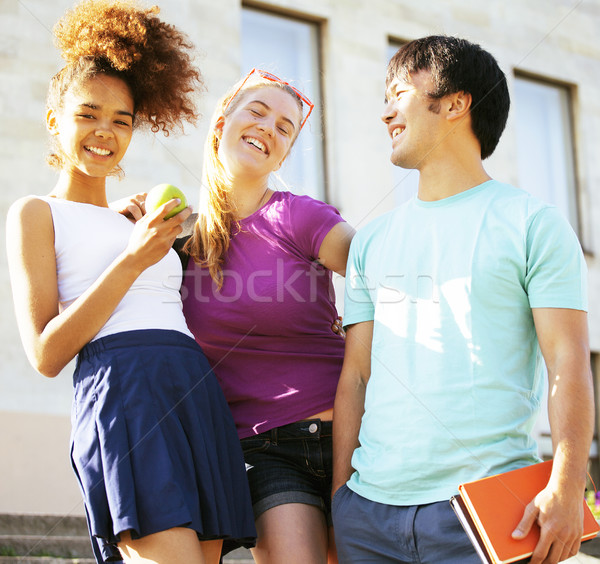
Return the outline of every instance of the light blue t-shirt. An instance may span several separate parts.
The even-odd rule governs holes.
[[[530,308],[587,309],[586,264],[576,235],[558,210],[518,189],[492,180],[449,198],[429,203],[415,198],[360,230],[352,242],[347,270],[344,321],[345,325],[374,320],[370,379],[366,388],[365,409],[359,436],[360,446],[351,458],[355,471],[348,484],[352,490],[373,501],[394,505],[415,505],[450,499],[460,483],[537,462],[537,446],[530,436],[544,388],[543,365]]]

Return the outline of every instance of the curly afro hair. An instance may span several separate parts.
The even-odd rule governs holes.
[[[101,73],[117,76],[125,81],[131,89],[134,101],[135,127],[149,127],[154,133],[162,130],[165,135],[176,129],[181,129],[184,122],[195,123],[198,117],[193,95],[203,88],[203,80],[199,70],[194,66],[191,54],[193,47],[187,36],[175,27],[160,20],[158,7],[142,8],[133,0],[84,0],[66,13],[54,27],[55,43],[68,64],[51,79],[47,101],[48,108],[61,109],[64,93],[72,86]],[[58,155],[50,155],[48,160],[52,166],[59,166],[63,159]]]

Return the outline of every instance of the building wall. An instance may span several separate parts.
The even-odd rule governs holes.
[[[370,0],[273,0],[250,5],[319,22],[321,35],[327,199],[357,228],[394,206],[390,143],[381,121],[385,66],[390,40],[406,40],[435,33],[456,34],[481,44],[495,55],[512,84],[515,70],[573,85],[574,126],[582,240],[589,264],[590,330],[592,349],[600,353],[600,265],[595,254],[600,251],[600,170],[596,165],[600,147],[600,8],[599,0],[490,0],[469,5],[455,0]],[[0,512],[83,513],[67,456],[72,365],[52,381],[41,377],[29,366],[20,343],[11,298],[4,245],[0,250],[0,303],[4,313],[0,319],[0,444],[3,454],[0,464]],[[48,80],[62,65],[50,36],[53,24],[71,4],[71,0],[5,0],[0,3],[0,181],[5,188],[0,192],[0,226],[4,232],[6,213],[11,202],[23,195],[48,193],[57,177],[44,163],[47,139],[43,123],[45,94]],[[197,128],[187,128],[183,137],[139,135],[125,160],[126,180],[110,182],[110,198],[118,198],[165,181],[179,185],[197,206],[203,140],[214,102],[241,74],[240,34],[242,5],[239,0],[161,0],[162,17],[185,30],[195,44],[206,85],[200,104],[203,117]],[[489,174],[501,180],[517,184],[514,111],[495,155],[486,164]]]

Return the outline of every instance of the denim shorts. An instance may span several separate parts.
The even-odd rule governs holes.
[[[330,502],[332,474],[332,422],[313,418],[286,425],[241,440],[247,471],[255,519],[270,508],[289,503],[301,503],[315,506],[321,509],[325,514],[328,525],[331,525],[331,506]]]

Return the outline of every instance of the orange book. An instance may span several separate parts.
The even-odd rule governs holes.
[[[540,531],[539,526],[535,523],[528,535],[520,540],[513,539],[511,535],[521,519],[525,508],[546,485],[549,479],[552,467],[552,461],[547,461],[460,485],[459,494],[451,499],[452,506],[483,562],[493,564],[507,564],[528,558],[532,553],[539,539]],[[600,527],[584,499],[584,533],[581,540],[590,540],[596,536]]]

